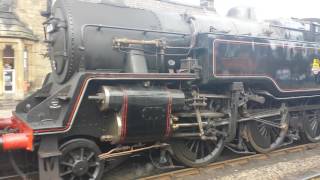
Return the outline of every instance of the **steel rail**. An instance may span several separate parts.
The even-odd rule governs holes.
[[[141,180],[150,180],[163,179],[168,180],[175,179],[179,178],[180,179],[187,176],[194,175],[200,175],[202,170],[205,169],[222,169],[227,167],[228,166],[232,166],[241,164],[246,164],[253,160],[264,160],[277,155],[282,155],[289,154],[297,152],[302,152],[306,151],[320,147],[320,143],[313,143],[309,144],[305,144],[287,148],[280,149],[266,154],[259,154],[251,155],[233,159],[213,163],[208,165],[204,167],[196,168],[187,168],[159,174],[138,179]],[[310,179],[305,179],[307,180],[311,179],[309,178]]]
[[[18,179],[22,178],[21,177],[20,175],[10,175],[8,176],[1,176],[0,179],[1,180],[15,179],[13,180]],[[38,175],[38,171],[32,171],[34,172],[29,172],[25,174],[28,176],[28,180],[29,178],[30,180],[33,179],[29,177],[37,175]]]
[[[316,173],[316,174],[311,175],[304,178],[301,179],[303,180],[316,180],[320,179],[320,173]]]
[[[255,160],[264,160],[269,158],[270,157],[278,156],[282,155],[289,154],[296,152],[301,152],[311,150],[320,147],[320,143],[313,143],[309,144],[305,144],[287,148],[285,148],[271,152],[267,154],[259,154],[244,156],[237,158],[213,163],[208,165],[204,167],[196,168],[185,168],[180,170],[176,170],[146,177],[139,178],[139,180],[155,180],[162,179],[169,180],[179,178],[181,178],[192,175],[197,175],[201,174],[201,170],[206,169],[221,169],[226,167],[229,166],[249,163],[250,161]],[[16,175],[11,175],[9,176],[4,176],[0,177],[0,180],[2,180],[10,178],[17,178],[20,176]],[[304,180],[308,180],[320,177],[320,174],[317,174],[304,178]],[[36,171],[32,172],[27,172],[28,177],[37,175],[39,173]]]

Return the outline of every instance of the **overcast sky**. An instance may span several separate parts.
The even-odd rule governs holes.
[[[215,0],[215,7],[218,13],[224,16],[230,8],[236,6],[245,6],[254,7],[257,15],[259,19],[265,19],[283,17],[291,17],[302,18],[311,17],[320,18],[320,0]],[[195,5],[198,5],[200,0],[175,0],[183,3],[187,3]]]

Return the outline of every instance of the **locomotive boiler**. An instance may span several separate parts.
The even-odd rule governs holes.
[[[18,104],[12,117],[0,120],[0,146],[3,151],[22,149],[37,152],[40,179],[100,179],[111,160],[143,151],[155,151],[160,152],[159,164],[164,166],[176,163],[192,167],[199,167],[215,161],[225,147],[237,153],[265,153],[300,139],[311,142],[318,142],[320,138],[319,117],[320,108],[319,99],[320,93],[319,28],[318,19],[307,19],[273,20],[258,22],[249,16],[246,9],[233,8],[227,17],[222,17],[210,12],[199,13],[191,12],[187,13],[166,12],[134,8],[110,1],[57,0],[52,8],[45,15],[47,19],[44,25],[52,71],[45,79],[42,88]]]

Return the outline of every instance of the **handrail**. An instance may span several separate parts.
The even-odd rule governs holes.
[[[81,43],[79,48],[82,50],[86,49],[85,48],[84,43],[85,43],[85,39],[86,29],[90,27],[96,27],[98,31],[102,29],[115,29],[119,30],[134,31],[146,33],[151,33],[164,34],[168,34],[180,36],[187,36],[191,34],[182,33],[178,32],[173,32],[157,30],[145,29],[136,28],[132,28],[120,26],[112,26],[100,24],[83,24],[81,28]]]

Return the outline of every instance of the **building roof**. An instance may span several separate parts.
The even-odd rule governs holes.
[[[38,38],[34,35],[33,31],[28,28],[24,23],[20,21],[18,17],[15,13],[8,11],[1,11],[1,8],[0,11],[0,37],[6,37],[24,39],[34,40],[38,40]]]

